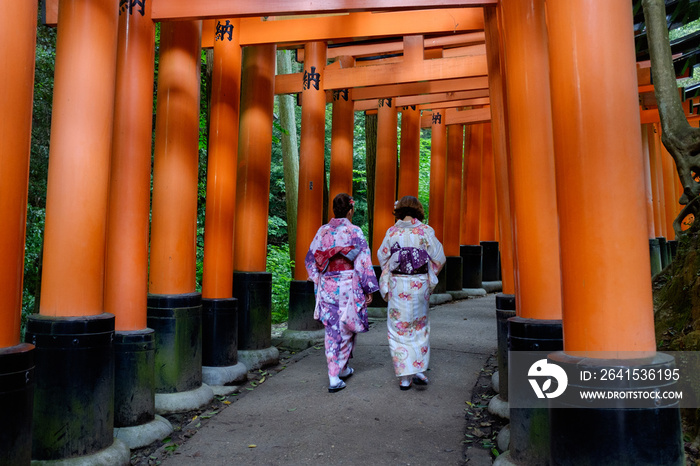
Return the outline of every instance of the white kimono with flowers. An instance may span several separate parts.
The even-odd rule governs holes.
[[[388,316],[387,321],[389,345],[396,376],[405,376],[424,371],[428,368],[430,353],[429,337],[430,329],[428,314],[430,295],[438,282],[437,275],[444,265],[446,260],[442,245],[437,239],[432,228],[415,219],[410,221],[398,220],[394,226],[389,228],[377,254],[382,270],[379,286],[382,297],[388,302]],[[420,269],[416,267],[427,260],[427,266]],[[414,273],[423,269],[428,273]]]

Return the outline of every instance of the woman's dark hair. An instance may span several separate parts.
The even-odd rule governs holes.
[[[332,207],[335,218],[342,218],[346,217],[348,213],[354,206],[354,201],[352,197],[346,193],[340,193],[333,198],[333,203]]]
[[[424,210],[422,205],[416,197],[410,196],[405,196],[398,200],[394,208],[393,214],[397,220],[403,220],[407,215],[417,219],[420,221],[424,221]]]

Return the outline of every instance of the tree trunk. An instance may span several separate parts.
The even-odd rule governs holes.
[[[294,261],[295,255],[296,241],[299,167],[299,152],[297,140],[295,104],[294,95],[279,95],[280,124],[284,130],[281,140],[286,198],[287,227],[289,242],[290,259]],[[285,50],[279,50],[277,57],[278,74],[288,74],[292,73],[293,52]]]
[[[665,0],[641,0],[646,24],[652,75],[662,129],[662,142],[674,159],[681,182],[684,188],[684,193],[678,201],[682,204],[686,204],[700,194],[700,183],[696,182],[694,178],[700,171],[700,161],[698,157],[700,150],[700,129],[691,127],[688,123],[682,107],[673,66],[666,16]]]
[[[377,146],[377,126],[378,118],[377,114],[366,114],[365,119],[366,160],[367,196],[367,212],[368,234],[368,241],[370,246],[370,250],[373,250],[372,240],[373,234],[373,209],[374,203],[375,181],[376,152]]]

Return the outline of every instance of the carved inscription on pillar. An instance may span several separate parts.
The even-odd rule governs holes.
[[[432,123],[435,124],[441,124],[442,122],[442,116],[440,112],[434,112],[432,116]]]
[[[127,13],[132,16],[135,9],[141,16],[145,16],[145,6],[146,0],[120,0],[119,5],[119,14]]]
[[[217,21],[215,36],[215,41],[222,41],[226,39],[226,36],[228,36],[228,41],[232,41],[232,37],[234,26],[230,24],[230,20],[226,20],[225,24],[222,24],[221,21]]]
[[[303,90],[311,89],[311,87],[316,88],[314,89],[319,90],[320,82],[320,73],[316,72],[316,67],[311,65],[310,71],[304,71],[303,80]]]
[[[415,106],[417,105],[413,105],[409,106],[404,106],[403,109],[405,111],[407,111],[409,108],[415,111],[417,107]]]
[[[390,108],[392,107],[392,98],[381,98],[383,99],[379,99],[378,103],[379,107],[383,107],[386,106]]]
[[[347,102],[349,97],[348,96],[348,89],[340,89],[338,90],[334,90],[333,93],[333,100],[338,102],[341,98],[342,99]]]

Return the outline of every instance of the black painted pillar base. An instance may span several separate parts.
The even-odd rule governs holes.
[[[382,298],[381,294],[378,289],[377,291],[373,293],[373,297],[372,302],[367,306],[370,308],[382,308],[386,309],[388,303]],[[381,267],[378,265],[372,265],[373,269],[378,282],[381,275]]]
[[[666,267],[670,262],[670,256],[668,247],[667,242],[665,237],[657,237],[656,239],[659,241],[661,258],[661,263],[662,269]]]
[[[155,420],[155,331],[149,328],[143,330],[124,332],[116,332],[114,342],[115,366],[115,403],[114,426],[118,428],[142,425]]]
[[[500,293],[496,295],[497,336],[497,345],[498,351],[497,355],[499,379],[499,395],[504,401],[508,401],[508,319],[516,316],[516,303],[514,295]]]
[[[548,465],[550,457],[550,432],[549,413],[547,408],[516,408],[511,401],[510,414],[510,458],[517,463],[532,465]],[[548,320],[528,319],[520,317],[513,317],[508,319],[510,352],[525,351],[559,351],[563,349],[562,320]],[[526,368],[509,366],[509,393],[513,393],[513,383],[524,383],[526,377],[514,376],[515,370],[520,375]]]
[[[444,268],[445,272],[446,291],[462,291],[462,273],[463,269],[462,264],[462,256],[446,256],[446,263]]]
[[[447,294],[447,284],[446,267],[443,267],[437,276],[438,280],[438,283],[434,289],[432,294]]]
[[[482,251],[482,281],[499,281],[501,278],[500,268],[499,245],[498,241],[481,241]]]
[[[669,250],[670,260],[672,262],[675,257],[677,252],[678,242],[677,240],[670,240],[666,242]]]
[[[115,319],[112,314],[103,313],[95,316],[63,317],[32,315],[28,319],[25,340],[35,345],[36,379],[33,418],[32,459],[41,461],[70,459],[94,454],[110,448],[117,443],[113,437],[115,384],[113,339]],[[126,464],[129,459],[127,450]]]
[[[670,465],[681,466],[685,464],[680,413],[677,400],[666,399],[641,401],[636,399],[614,400],[615,407],[602,407],[604,401],[583,401],[572,395],[565,403],[558,398],[550,399],[551,445],[552,464],[565,466],[594,465],[634,466],[641,465]],[[548,360],[562,367],[569,374],[567,392],[578,388],[604,390],[617,389],[621,391],[651,390],[658,389],[676,391],[678,386],[668,381],[650,380],[642,381],[622,380],[617,382],[592,378],[585,388],[578,377],[581,371],[601,374],[603,369],[611,369],[615,372],[638,369],[642,373],[657,373],[672,372],[675,365],[674,358],[667,354],[657,353],[655,357],[647,360],[608,360],[574,357],[561,352],[549,354]]]
[[[649,251],[650,257],[651,273],[652,277],[659,273],[662,269],[661,251],[659,241],[656,237],[652,239],[649,239]]]
[[[250,370],[255,369],[276,363],[279,359],[279,351],[271,344],[272,306],[272,274],[267,272],[245,272],[235,271],[233,278],[233,296],[238,299],[239,306],[238,333],[238,359]]]
[[[460,245],[460,255],[462,258],[462,265],[463,269],[462,276],[462,288],[469,289],[477,289],[482,288],[482,245]]]
[[[167,394],[185,392],[195,390],[202,385],[202,302],[200,292],[183,294],[169,295],[149,294],[147,301],[147,325],[155,331],[155,393],[160,394]]]
[[[25,342],[15,346],[0,349],[0,412],[6,420],[0,430],[0,465],[30,465],[32,452],[32,430],[33,408],[35,381],[34,346]]]
[[[313,319],[314,310],[316,301],[313,282],[309,281],[294,280],[290,282],[290,292],[288,318],[288,329],[296,331],[316,331],[325,329],[320,321]]]
[[[238,338],[238,302],[237,298],[217,299],[206,299],[202,298],[202,365],[209,367],[225,367],[237,364]]]

